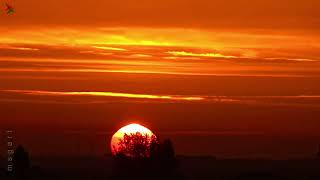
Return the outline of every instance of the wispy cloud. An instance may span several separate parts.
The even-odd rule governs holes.
[[[122,48],[113,47],[99,46],[92,46],[92,48],[105,50],[118,51],[128,51],[126,49]]]
[[[76,72],[83,73],[116,73],[137,74],[153,74],[168,75],[189,76],[209,76],[230,77],[265,77],[282,78],[286,77],[287,78],[309,78],[316,77],[313,75],[308,75],[286,74],[275,73],[261,74],[239,73],[213,73],[191,72],[182,72],[176,71],[146,70],[135,70],[113,69],[106,69],[84,68],[63,68],[59,69],[55,68],[0,68],[0,72],[52,72],[56,73],[61,72],[68,72],[72,73]]]
[[[304,62],[315,62],[320,60],[311,59],[303,58],[264,58],[265,60],[278,61],[282,61],[280,60],[285,61],[289,61]]]
[[[235,56],[225,55],[218,53],[197,53],[181,51],[170,51],[166,53],[176,56],[183,56],[200,57],[205,57],[222,58],[238,58]]]
[[[84,97],[88,96],[97,97],[125,98],[129,100],[155,100],[153,101],[147,101],[150,102],[177,102],[188,102],[186,101],[197,103],[214,103],[232,104],[255,105],[281,106],[314,107],[319,107],[318,103],[320,99],[320,95],[306,95],[278,96],[224,96],[202,95],[180,95],[158,94],[129,93],[120,92],[96,91],[54,91],[32,90],[1,90],[0,92],[5,93],[15,93],[23,95],[40,96],[53,96]],[[106,103],[105,99],[94,99],[94,101],[88,99],[84,102],[91,103]],[[61,102],[69,101],[65,99]],[[138,101],[135,103],[143,102],[145,101]],[[75,98],[70,100],[76,100]],[[109,99],[112,100],[117,100],[115,99]],[[29,101],[30,99],[26,100]]]
[[[143,54],[134,54],[130,55],[130,57],[135,58],[151,58],[152,56],[153,55]]]
[[[4,45],[0,45],[0,49],[12,50],[27,51],[38,51],[41,49],[36,48],[26,47],[16,46]]]
[[[195,101],[204,100],[204,97],[196,96],[181,96],[165,95],[161,95],[141,94],[126,93],[112,92],[65,92],[47,91],[27,90],[6,90],[6,92],[12,92],[26,94],[33,95],[37,95],[58,96],[97,96],[116,97],[127,98],[148,99],[171,100],[178,100],[191,101]]]

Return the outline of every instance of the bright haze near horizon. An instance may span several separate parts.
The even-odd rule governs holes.
[[[299,157],[310,157],[315,153],[320,142],[320,13],[318,0],[262,0],[258,1],[242,0],[165,0],[143,1],[124,0],[114,1],[97,0],[83,1],[28,0],[11,2],[16,12],[10,14],[0,13],[0,127],[4,129],[13,129],[16,134],[17,142],[23,143],[36,155],[65,154],[69,153],[90,154],[99,154],[110,153],[109,144],[112,134],[121,127],[130,123],[141,123],[160,136],[173,139],[178,154],[205,155],[215,155],[219,157],[267,157],[276,158]]]

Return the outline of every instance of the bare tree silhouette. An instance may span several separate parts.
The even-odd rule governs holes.
[[[124,136],[121,140],[120,138],[119,146],[116,150],[117,157],[118,156],[124,156],[122,155],[132,158],[145,158],[150,157],[150,148],[153,141],[155,141],[156,137],[157,136],[151,136],[151,137],[147,134],[142,134],[139,132],[135,133],[131,133],[130,135],[126,134]]]
[[[150,157],[153,159],[159,157],[160,147],[160,143],[158,139],[159,138],[153,138],[151,139],[150,148]]]
[[[30,166],[29,154],[21,145],[16,148],[16,149],[13,156],[13,171],[16,177],[17,176],[22,177],[24,176],[27,169],[31,167]]]
[[[173,159],[175,156],[175,152],[172,141],[169,139],[165,139],[162,144],[162,154],[163,158],[169,159]]]
[[[150,137],[137,132],[138,133],[127,135],[129,134],[125,134],[122,140],[118,143],[117,151],[117,155],[115,159],[114,179],[141,179],[139,180],[148,179],[182,179],[182,177],[177,170],[177,162],[175,156],[175,152],[172,141],[168,139],[161,141],[155,136]]]

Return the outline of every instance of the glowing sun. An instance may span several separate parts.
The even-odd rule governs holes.
[[[119,143],[124,137],[126,133],[127,135],[139,133],[144,136],[146,135],[150,138],[150,142],[152,136],[155,136],[152,131],[145,127],[141,125],[137,124],[130,124],[121,128],[112,136],[111,141],[111,151],[113,155],[116,155],[119,150]]]

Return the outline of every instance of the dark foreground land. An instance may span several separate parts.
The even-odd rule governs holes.
[[[172,171],[169,176],[164,175],[169,172],[167,167],[161,168],[161,166],[145,166],[141,168],[139,163],[128,163],[124,162],[127,166],[119,166],[117,160],[109,156],[103,157],[70,157],[64,158],[60,157],[40,158],[32,158],[32,167],[27,170],[24,176],[19,178],[7,175],[5,171],[7,161],[1,160],[0,180],[13,179],[53,179],[70,180],[74,179],[78,180],[121,179],[177,179],[195,180],[197,179],[224,180],[320,180],[320,159],[281,160],[267,160],[221,159],[217,159],[210,157],[195,157],[179,156],[177,159]]]

